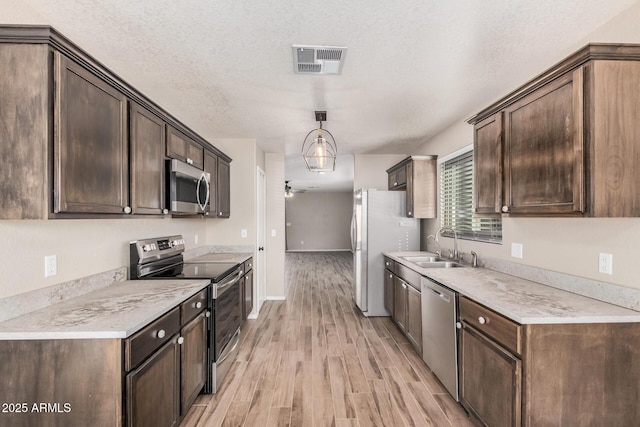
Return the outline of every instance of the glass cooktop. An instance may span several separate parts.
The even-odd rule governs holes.
[[[160,278],[193,279],[209,279],[214,283],[219,282],[235,270],[240,265],[237,263],[188,263],[186,262],[172,269],[147,277]]]

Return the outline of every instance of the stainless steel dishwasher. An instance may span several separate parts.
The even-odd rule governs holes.
[[[456,323],[458,319],[457,313],[458,301],[458,293],[422,276],[421,281],[422,325],[423,341],[423,359],[432,371],[455,399],[459,402],[458,383],[457,354],[457,332]]]

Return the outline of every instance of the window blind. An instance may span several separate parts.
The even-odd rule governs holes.
[[[455,229],[459,238],[498,243],[502,241],[502,229],[501,218],[486,218],[476,217],[473,213],[473,150],[444,162],[441,166],[441,226]],[[454,234],[442,232],[446,237]]]

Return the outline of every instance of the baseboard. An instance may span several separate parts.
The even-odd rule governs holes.
[[[294,250],[288,250],[285,252],[352,252],[351,249],[296,249]]]
[[[249,314],[247,317],[247,319],[254,320],[258,318],[258,314]]]
[[[268,296],[267,295],[266,300],[277,301],[282,301],[286,300],[286,297],[284,296]]]

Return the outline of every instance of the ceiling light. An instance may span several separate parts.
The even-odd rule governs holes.
[[[309,171],[322,173],[325,172],[331,172],[335,170],[335,162],[337,151],[337,146],[335,140],[332,135],[328,130],[322,128],[322,122],[327,120],[327,111],[315,111],[315,115],[316,119],[319,123],[319,127],[309,132],[303,141],[302,154]]]

